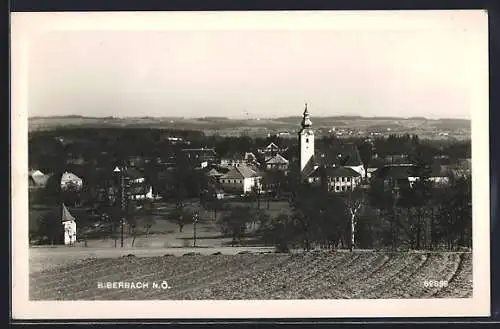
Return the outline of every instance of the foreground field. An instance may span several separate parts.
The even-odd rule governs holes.
[[[351,252],[312,252],[293,255],[272,253],[249,253],[235,254],[166,256],[97,258],[85,259],[43,270],[30,272],[30,299],[35,300],[151,300],[172,299],[176,300],[199,299],[314,299],[385,298],[447,298],[472,297],[472,259],[470,253],[413,253]],[[430,280],[447,282],[446,287],[426,284]],[[118,286],[118,282],[133,284],[144,283],[135,287]],[[103,288],[108,282],[111,286],[116,281],[115,288]]]

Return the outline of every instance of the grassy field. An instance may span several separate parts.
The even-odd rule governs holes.
[[[123,257],[98,257],[76,260],[57,266],[40,269],[33,268],[34,263],[30,263],[30,300],[144,300],[235,299],[304,299],[397,298],[455,298],[472,296],[472,258],[470,253],[449,253],[445,252],[427,253],[395,253],[364,251],[311,252],[298,254],[287,254],[252,252],[241,254],[224,254],[176,255],[143,255]],[[132,283],[143,282],[149,285],[138,289],[105,289],[98,287],[99,282],[120,282]],[[425,280],[445,281],[446,287],[424,285]],[[168,283],[169,288],[165,290],[152,284],[164,282]],[[68,254],[68,260],[73,256]]]
[[[194,226],[192,222],[187,222],[184,226],[182,232],[179,232],[179,228],[176,222],[169,217],[169,213],[173,210],[175,204],[164,202],[155,202],[154,208],[148,213],[143,213],[135,215],[139,222],[139,233],[134,242],[134,247],[149,248],[187,247],[193,245],[194,230]],[[227,245],[231,243],[231,239],[221,236],[220,228],[217,223],[215,216],[214,211],[205,209],[195,200],[191,200],[186,203],[186,209],[193,212],[196,211],[199,213],[199,221],[197,225],[197,246],[210,247],[218,247]],[[271,216],[276,216],[283,212],[289,212],[289,206],[287,202],[283,201],[273,201],[269,203],[269,210],[267,202],[262,201],[259,208],[266,212]],[[30,231],[36,232],[37,228],[37,218],[51,209],[40,205],[30,207],[29,221],[30,223]],[[87,240],[87,246],[99,248],[114,247],[116,241],[111,237],[104,238],[95,238]],[[254,208],[258,207],[256,202],[232,201],[228,200],[226,205],[233,206],[241,206]],[[133,236],[128,234],[127,228],[125,229],[124,238],[124,245],[127,247],[132,247]],[[152,226],[149,229],[147,235],[141,223],[151,222]],[[217,219],[224,215],[224,211],[217,211]],[[79,241],[76,246],[84,246],[84,241]],[[245,240],[241,243],[251,243],[251,240]],[[75,215],[77,220],[78,224],[78,216]]]

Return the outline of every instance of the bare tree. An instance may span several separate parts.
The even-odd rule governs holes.
[[[352,252],[356,244],[355,238],[357,229],[357,224],[360,210],[363,204],[363,195],[361,191],[357,189],[348,192],[345,200],[345,204],[349,214],[350,218],[350,251]]]

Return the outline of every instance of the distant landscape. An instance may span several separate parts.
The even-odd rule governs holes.
[[[51,130],[60,127],[75,127],[96,128],[117,127],[136,128],[175,129],[198,130],[202,131],[207,135],[235,136],[244,135],[257,137],[272,134],[279,134],[283,137],[294,137],[299,128],[300,117],[296,116],[273,118],[260,118],[236,119],[221,117],[188,118],[176,117],[88,117],[76,115],[64,116],[29,117],[29,131]],[[470,119],[429,119],[421,117],[412,117],[408,118],[394,117],[331,116],[328,117],[314,117],[313,121],[317,136],[334,134],[340,137],[367,136],[382,136],[392,134],[418,134],[421,138],[458,139],[470,139]]]

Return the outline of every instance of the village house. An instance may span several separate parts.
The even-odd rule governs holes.
[[[278,170],[285,171],[288,169],[289,161],[279,154],[279,153],[269,159],[265,162],[265,168],[269,170]]]
[[[65,171],[62,175],[60,185],[61,183],[61,189],[64,190],[74,187],[80,190],[83,186],[83,179],[74,174],[70,172]]]
[[[322,149],[317,150],[315,154],[318,166],[331,167],[344,167],[349,168],[359,173],[361,177],[365,177],[365,169],[360,157],[359,152],[357,148],[354,144],[348,143],[339,143],[339,144],[326,147]]]
[[[319,185],[323,186],[327,188],[328,192],[347,192],[353,190],[360,185],[362,177],[359,173],[351,168],[347,167],[318,167],[308,178],[308,182],[315,185]]]
[[[129,200],[152,200],[156,198],[153,194],[153,189],[151,185],[141,184],[132,184],[128,189]]]
[[[219,176],[219,181],[224,191],[227,192],[242,194],[247,194],[252,192],[255,187],[260,188],[260,183],[263,176],[249,166],[245,165],[239,165],[241,166],[232,167],[228,172],[223,175]]]
[[[411,164],[394,164],[384,166],[375,171],[371,176],[374,180],[378,179],[382,181],[385,188],[392,189],[411,188],[415,182],[421,178],[415,176],[415,165]],[[428,180],[432,182],[437,186],[441,186],[446,185],[449,181],[449,173],[440,166],[438,165],[431,166],[431,171]]]
[[[39,170],[31,170],[28,175],[28,183],[29,189],[37,189],[46,187],[49,180],[52,175],[53,174],[45,174],[43,173]]]
[[[259,164],[256,155],[252,152],[245,152],[244,159],[246,164],[253,166],[257,166]]]
[[[238,166],[246,163],[245,157],[243,155],[237,154],[233,154],[233,155],[222,157],[221,156],[220,165],[223,166],[230,166],[228,167]]]
[[[257,152],[264,156],[265,161],[275,156],[279,153],[283,153],[286,152],[287,148],[285,147],[281,147],[276,144],[273,141],[266,146],[267,147],[259,148]]]
[[[217,154],[213,148],[192,148],[190,149],[181,149],[182,155],[193,167],[200,169],[205,168],[209,165],[217,164]]]

